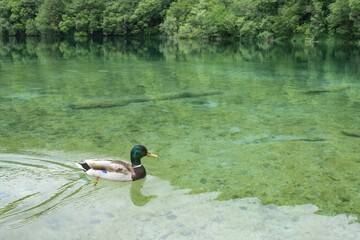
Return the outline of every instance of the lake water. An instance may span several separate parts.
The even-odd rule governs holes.
[[[191,41],[169,41],[153,39],[120,39],[101,42],[48,42],[31,39],[21,43],[12,39],[0,42],[0,175],[2,183],[0,187],[0,239],[100,239],[104,237],[126,239],[248,239],[360,239],[360,225],[356,219],[360,217],[360,48],[345,46],[301,45],[269,45]],[[114,158],[129,159],[130,149],[139,142],[158,155],[158,159],[142,159],[149,175],[146,179],[130,183],[124,183],[102,180],[94,187],[92,178],[75,168],[74,162],[86,158]]]

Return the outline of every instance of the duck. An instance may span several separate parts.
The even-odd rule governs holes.
[[[131,164],[126,161],[122,160],[96,159],[89,159],[78,162],[75,163],[77,167],[84,171],[88,175],[95,177],[94,187],[98,182],[100,178],[111,180],[126,182],[127,181],[135,181],[146,177],[146,172],[145,168],[141,162],[141,158],[146,156],[147,157],[157,158],[157,155],[148,151],[146,147],[142,145],[135,145],[130,152]]]

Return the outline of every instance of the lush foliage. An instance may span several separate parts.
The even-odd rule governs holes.
[[[163,33],[170,36],[189,37],[203,36],[207,37],[228,36],[234,36],[244,39],[261,39],[268,40],[299,37],[314,40],[321,38],[329,34],[334,37],[349,40],[359,40],[360,26],[360,0],[275,0],[212,0],[208,1],[202,0],[193,1],[187,0],[178,0],[172,4],[161,27]]]
[[[214,38],[233,37],[249,40],[260,39],[268,41],[279,39],[301,38],[311,40],[316,40],[328,36],[353,41],[360,41],[360,0],[220,0],[0,0],[0,30],[2,34],[23,36],[28,35],[76,35],[85,36],[94,35],[117,36],[142,35],[153,35],[160,34],[172,37],[189,38],[197,37]]]

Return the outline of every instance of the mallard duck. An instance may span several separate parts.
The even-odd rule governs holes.
[[[157,155],[149,152],[145,146],[141,145],[135,145],[132,149],[130,153],[131,164],[125,161],[121,160],[94,159],[90,159],[80,162],[76,163],[77,166],[91,176],[95,176],[96,177],[94,185],[96,185],[100,177],[101,178],[119,181],[133,181],[144,178],[146,175],[146,171],[144,167],[141,162],[141,158],[145,156],[154,158],[158,157]]]

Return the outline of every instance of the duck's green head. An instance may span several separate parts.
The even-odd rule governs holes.
[[[133,166],[140,165],[141,163],[141,158],[146,156],[150,157],[154,157],[154,158],[158,157],[157,155],[152,153],[148,151],[146,147],[142,145],[135,145],[132,149],[130,154],[131,162]]]

